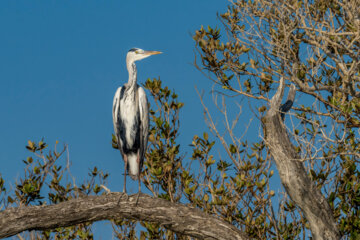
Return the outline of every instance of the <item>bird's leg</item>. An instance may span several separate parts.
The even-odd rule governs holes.
[[[123,156],[124,160],[124,183],[123,192],[120,196],[117,204],[118,205],[120,201],[123,196],[123,195],[127,195],[126,190],[126,178],[127,168],[127,164],[128,158],[127,160],[127,155],[124,154],[124,158]]]
[[[140,176],[141,172],[140,159],[140,155],[138,150],[137,157],[137,163],[139,168],[138,171],[138,183],[139,187],[137,196],[136,205],[137,205],[141,191],[141,185]]]
[[[126,178],[127,168],[127,164],[128,158],[127,160],[127,155],[124,154],[124,182],[123,193],[126,194]]]
[[[138,174],[138,185],[139,189],[138,187],[138,193],[142,192],[141,191],[141,181],[140,177],[141,173],[141,169],[140,168],[141,168],[140,164],[139,153],[138,154],[138,163],[139,169]]]

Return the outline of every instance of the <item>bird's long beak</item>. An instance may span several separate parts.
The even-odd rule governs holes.
[[[160,54],[163,52],[155,51],[145,51],[145,54],[148,55],[155,55]]]

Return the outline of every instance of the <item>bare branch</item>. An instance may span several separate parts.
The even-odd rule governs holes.
[[[136,203],[137,195],[127,196],[123,196],[119,193],[112,193],[107,195],[97,196],[89,196],[75,199],[54,205],[44,206],[36,206],[13,208],[0,212],[0,238],[9,237],[28,230],[44,230],[70,226],[86,222],[91,222],[103,220],[121,219],[125,218],[142,221],[156,222],[168,229],[179,233],[202,239],[248,239],[247,236],[234,226],[215,217],[210,216],[197,209],[171,202],[144,194],[139,195],[138,203]]]

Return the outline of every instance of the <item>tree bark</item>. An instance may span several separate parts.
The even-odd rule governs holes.
[[[279,109],[288,111],[291,108],[285,108],[280,106],[284,91],[284,80],[280,79],[280,84],[276,93],[271,100],[270,108],[263,119],[262,119],[265,137],[265,141],[276,164],[280,177],[282,183],[287,193],[295,204],[301,208],[306,218],[309,222],[312,235],[314,239],[324,239],[329,240],[336,239],[340,239],[340,235],[334,218],[330,206],[325,198],[312,182],[301,161],[301,157],[296,152],[289,138],[285,127],[281,119]],[[289,98],[294,98],[295,94],[295,87],[293,84],[289,93]],[[286,99],[292,101],[295,99]]]
[[[9,237],[27,230],[46,230],[75,225],[80,223],[97,221],[102,220],[123,219],[124,218],[142,221],[156,222],[173,231],[193,237],[203,239],[248,239],[248,237],[238,229],[232,225],[217,218],[206,214],[198,209],[189,207],[176,203],[172,203],[162,199],[151,197],[145,194],[140,195],[137,203],[137,195],[128,196],[124,194],[120,199],[121,193],[111,193],[106,195],[82,197],[54,205],[21,207],[8,209],[0,212],[0,238]]]

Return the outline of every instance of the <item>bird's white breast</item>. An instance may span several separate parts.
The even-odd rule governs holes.
[[[137,111],[136,107],[132,101],[128,98],[124,98],[120,103],[120,116],[122,116],[122,120],[124,125],[125,131],[125,137],[128,144],[129,149],[133,146],[136,136],[136,128],[134,128],[134,125],[136,121],[137,115]]]

